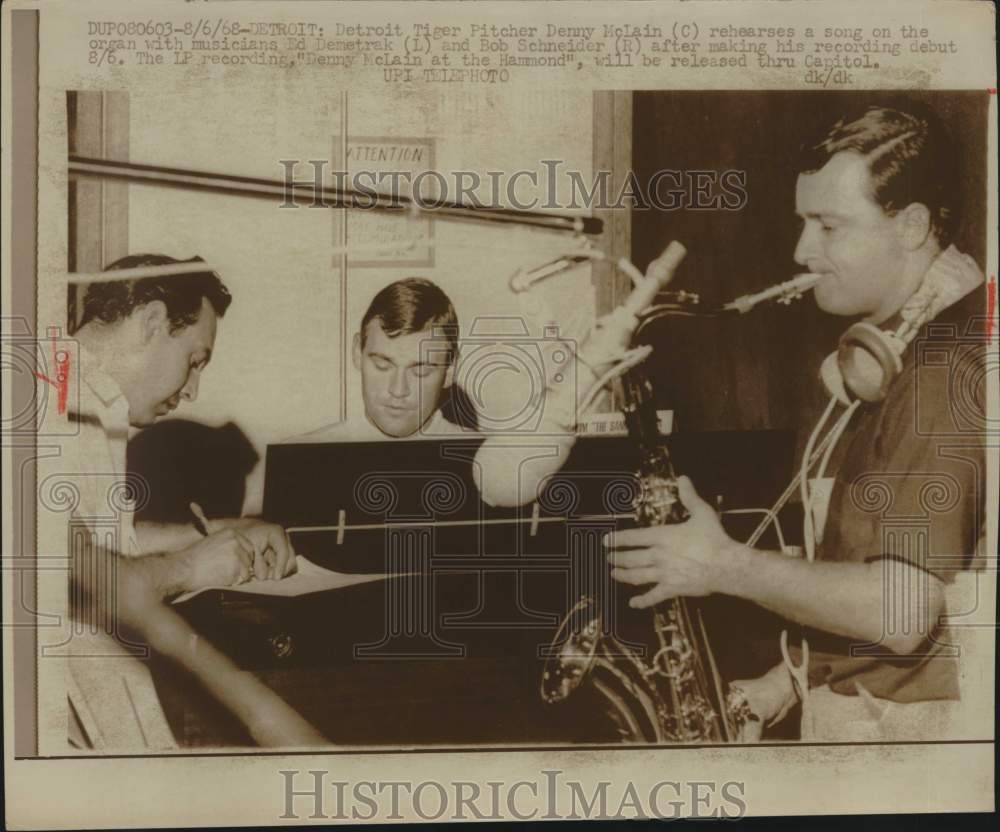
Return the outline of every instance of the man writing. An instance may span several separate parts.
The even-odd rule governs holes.
[[[84,523],[107,514],[108,489],[125,478],[125,448],[130,428],[144,428],[198,395],[201,375],[211,359],[218,322],[231,304],[231,295],[215,273],[198,266],[198,259],[187,265],[163,255],[139,255],[122,258],[107,269],[112,279],[115,271],[145,269],[153,276],[93,283],[87,286],[80,323],[74,334],[80,345],[79,408],[68,415],[79,424],[80,435],[66,445],[84,491],[75,515]],[[201,517],[188,525],[135,524],[128,509],[120,512],[117,553],[124,556],[144,555],[141,565],[162,598],[207,586],[241,583],[252,577],[281,578],[294,568],[294,556],[282,528],[249,518],[212,520],[202,527]]]
[[[139,659],[147,644],[193,673],[225,704],[242,717],[257,740],[269,744],[322,742],[322,738],[269,690],[240,671],[209,644],[205,644],[161,601],[186,591],[243,583],[253,577],[277,580],[295,569],[294,553],[282,528],[250,518],[209,520],[200,515],[189,525],[134,524],[134,494],[142,495],[142,483],[130,482],[126,470],[126,446],[130,429],[144,428],[197,396],[201,377],[212,356],[218,322],[232,302],[228,290],[198,257],[185,263],[162,255],[137,255],[118,260],[108,269],[108,281],[90,283],[82,300],[82,315],[74,334],[80,345],[78,383],[68,416],[78,427],[78,434],[64,442],[63,457],[77,495],[70,522],[71,606],[77,623],[69,645],[67,688],[70,704],[69,741],[78,747],[161,748],[175,745],[147,669]]]

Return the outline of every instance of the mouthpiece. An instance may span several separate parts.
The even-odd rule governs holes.
[[[757,293],[742,296],[725,305],[724,309],[745,313],[761,302],[773,299],[786,304],[801,297],[803,293],[811,289],[827,275],[821,274],[805,273],[796,276],[790,280],[783,282]]]
[[[803,273],[779,286],[785,287],[788,291],[793,292],[802,293],[811,289],[821,280],[828,276],[824,274]]]

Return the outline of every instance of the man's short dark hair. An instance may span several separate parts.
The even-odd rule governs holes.
[[[859,153],[867,162],[871,177],[874,201],[891,217],[912,203],[922,203],[929,210],[932,230],[942,248],[949,245],[957,229],[960,200],[957,151],[947,130],[938,117],[924,108],[915,106],[906,111],[878,106],[869,106],[837,121],[817,143],[804,147],[799,166],[799,173],[814,173],[823,167],[835,154],[846,151]]]
[[[88,284],[83,299],[83,309],[79,326],[95,321],[111,324],[126,319],[134,310],[154,301],[161,301],[165,304],[171,332],[196,323],[201,313],[203,299],[207,299],[218,317],[223,317],[232,300],[231,295],[216,273],[207,269],[186,274],[117,280],[113,276],[114,271],[141,267],[204,262],[199,256],[183,261],[159,254],[140,254],[123,257],[104,269],[109,275],[109,281]]]
[[[458,320],[452,301],[436,284],[427,279],[412,277],[394,282],[381,290],[372,301],[361,322],[360,334],[362,348],[365,344],[368,324],[374,320],[378,321],[386,335],[393,337],[432,330],[445,334],[449,345],[449,362],[453,361],[457,352],[458,338]]]

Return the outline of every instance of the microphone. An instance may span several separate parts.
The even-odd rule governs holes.
[[[653,301],[656,295],[669,281],[686,253],[684,246],[673,241],[659,257],[650,264],[645,276],[633,268],[627,270],[635,285],[627,299],[609,314],[598,320],[574,357],[577,366],[563,366],[559,372],[565,377],[572,377],[578,367],[583,370],[579,389],[570,384],[549,386],[539,398],[538,407],[542,408],[542,419],[537,435],[493,433],[478,448],[473,467],[473,475],[483,501],[494,506],[512,507],[534,502],[547,479],[563,467],[576,440],[575,424],[579,417],[579,409],[602,374],[621,360],[628,349],[640,315]],[[523,274],[528,286],[588,258],[584,255],[568,255]]]

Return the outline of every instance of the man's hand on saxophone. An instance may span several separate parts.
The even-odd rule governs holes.
[[[741,546],[726,534],[713,507],[699,497],[689,478],[682,476],[678,478],[679,497],[690,513],[690,519],[683,523],[617,531],[605,537],[612,577],[620,582],[636,586],[654,584],[644,593],[633,597],[629,603],[634,608],[648,608],[676,595],[694,597],[731,590],[725,579],[729,572],[727,565]]]
[[[652,585],[643,593],[630,598],[630,607],[648,608],[676,596],[698,597],[716,593],[739,594],[733,583],[749,550],[726,534],[714,508],[699,496],[689,478],[682,476],[678,478],[679,497],[691,516],[682,523],[631,529],[616,532],[605,537],[612,577],[622,583],[638,586]],[[798,700],[790,673],[782,662],[758,678],[734,681],[730,686],[731,707],[738,704],[747,710],[738,735],[739,742],[759,742],[765,728],[783,719]]]

